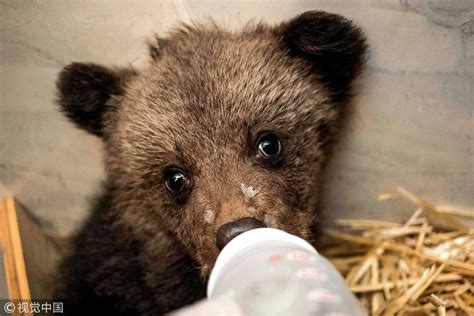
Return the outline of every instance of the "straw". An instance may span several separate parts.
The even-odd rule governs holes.
[[[350,289],[354,292],[369,315],[402,315],[406,314],[451,315],[465,314],[474,315],[474,253],[474,230],[465,224],[463,218],[474,217],[474,211],[448,207],[439,207],[417,196],[402,187],[398,187],[396,193],[379,194],[379,201],[398,199],[402,198],[415,206],[414,212],[405,223],[400,223],[368,219],[341,219],[336,221],[336,225],[345,231],[327,229],[323,231],[324,236],[322,254],[328,257],[343,275]]]

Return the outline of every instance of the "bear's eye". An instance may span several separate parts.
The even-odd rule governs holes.
[[[257,155],[264,159],[268,159],[275,160],[279,155],[281,151],[281,143],[278,137],[274,133],[268,132],[263,134],[258,138],[257,145]]]
[[[181,170],[173,167],[169,168],[165,171],[165,185],[168,191],[172,193],[177,193],[182,191],[185,187],[187,183],[187,179],[184,174]]]

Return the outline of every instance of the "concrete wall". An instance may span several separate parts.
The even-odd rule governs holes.
[[[368,71],[358,84],[360,92],[354,106],[354,115],[328,169],[322,208],[331,217],[347,217],[403,219],[412,209],[401,202],[378,203],[376,199],[378,193],[392,190],[398,184],[440,203],[452,202],[463,207],[474,206],[474,22],[474,0],[413,0],[349,1],[337,0],[303,1],[192,1],[188,0],[162,1],[71,1],[0,1],[0,194],[12,194],[39,216],[46,226],[67,233],[77,225],[87,210],[88,200],[96,191],[103,176],[100,141],[74,128],[58,113],[54,104],[54,80],[61,67],[73,61],[88,61],[110,65],[131,65],[142,68],[147,62],[145,40],[156,32],[162,35],[177,21],[187,21],[211,16],[230,28],[237,27],[254,17],[276,22],[310,9],[322,9],[346,15],[362,26],[367,34],[371,47]]]

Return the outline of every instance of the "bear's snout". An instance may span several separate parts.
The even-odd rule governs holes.
[[[264,223],[252,217],[246,217],[224,224],[218,229],[216,239],[217,247],[221,250],[234,238],[240,234],[253,229],[266,227]]]

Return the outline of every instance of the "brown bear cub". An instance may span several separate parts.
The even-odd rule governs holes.
[[[61,265],[56,298],[65,301],[65,313],[81,315],[160,315],[204,297],[206,281],[220,248],[239,233],[258,227],[275,227],[312,241],[311,229],[316,212],[322,167],[343,113],[351,95],[350,84],[360,72],[365,60],[366,42],[361,30],[350,21],[336,14],[310,11],[273,27],[262,23],[249,25],[239,32],[226,31],[213,24],[182,25],[163,39],[156,39],[150,44],[151,60],[149,68],[139,71],[127,68],[110,68],[88,63],[73,63],[62,70],[57,81],[61,111],[79,127],[101,138],[104,144],[107,177],[102,195],[91,214],[74,238],[72,249]]]

